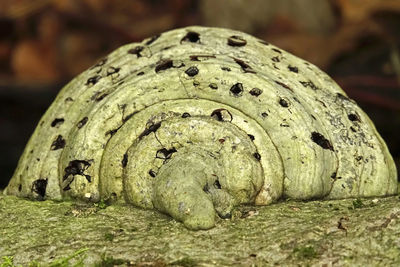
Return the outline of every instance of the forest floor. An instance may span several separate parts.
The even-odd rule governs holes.
[[[354,199],[327,201],[296,202],[290,200],[263,207],[244,206],[237,209],[232,220],[218,220],[216,227],[206,231],[191,231],[169,217],[154,211],[142,210],[126,205],[116,205],[108,206],[104,203],[93,204],[46,201],[31,201],[10,196],[0,196],[0,266],[72,266],[117,266],[270,266],[274,265],[299,266],[400,266],[400,196],[375,199]]]

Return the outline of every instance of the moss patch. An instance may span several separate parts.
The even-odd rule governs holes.
[[[10,196],[0,196],[0,265],[12,259],[12,264],[27,266],[34,263],[41,266],[59,261],[72,265],[76,264],[104,266],[118,265],[153,264],[158,266],[237,265],[312,265],[335,264],[348,266],[353,265],[400,265],[400,200],[398,196],[381,199],[362,199],[363,207],[355,207],[353,199],[346,200],[301,202],[288,201],[262,207],[241,207],[235,211],[235,216],[230,220],[218,220],[215,228],[205,231],[191,231],[169,217],[153,211],[143,210],[125,205],[115,205],[104,207],[81,203],[45,201],[30,201]]]

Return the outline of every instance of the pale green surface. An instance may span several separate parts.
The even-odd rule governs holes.
[[[400,266],[400,201],[398,196],[377,200],[365,199],[361,201],[347,200],[300,202],[291,201],[262,207],[241,207],[243,218],[237,218],[239,214],[235,212],[235,220],[220,220],[214,228],[206,231],[191,231],[169,217],[153,211],[146,211],[127,206],[114,205],[101,209],[92,205],[74,204],[70,202],[30,201],[10,196],[0,196],[0,256],[14,256],[14,263],[25,265],[34,260],[43,263],[68,256],[81,249],[87,248],[85,262],[86,266],[99,261],[104,255],[128,262],[138,263],[169,264],[181,262],[183,266],[248,266],[252,264],[259,266],[279,265],[296,266],[333,266]],[[337,227],[340,220],[342,230]]]
[[[197,167],[190,151],[212,154],[216,162],[214,167],[205,158],[206,173],[216,175],[221,181],[221,193],[210,193],[204,200],[211,198],[218,214],[226,214],[237,203],[253,203],[266,206],[284,196],[296,199],[330,199],[395,195],[398,191],[396,167],[386,145],[365,113],[323,72],[309,63],[245,33],[223,29],[193,26],[164,33],[158,38],[123,46],[77,77],[63,88],[40,122],[28,143],[13,177],[6,190],[7,194],[39,199],[83,199],[95,202],[111,198],[120,203],[127,202],[143,208],[158,208],[182,221],[192,220],[202,229],[213,225],[211,206],[201,207],[202,201],[197,197],[204,188],[204,180],[196,178]],[[173,189],[163,188],[170,177],[156,178],[175,158],[189,157],[181,169],[187,169],[189,174],[182,188]],[[184,206],[192,206],[198,204],[200,213],[178,208]],[[165,159],[157,156],[162,149],[173,152]],[[53,148],[61,136],[66,147]],[[154,187],[162,189],[164,196],[155,196]],[[177,186],[183,177],[179,174],[174,181]],[[195,214],[204,214],[197,218]]]

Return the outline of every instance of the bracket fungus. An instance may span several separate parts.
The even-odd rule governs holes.
[[[95,202],[109,198],[147,209],[155,209],[170,215],[191,229],[209,229],[215,225],[216,218],[229,218],[234,207],[243,204],[267,205],[282,198],[303,199],[332,199],[394,195],[399,192],[395,165],[386,145],[365,113],[342,90],[333,80],[315,66],[263,41],[244,33],[227,29],[193,26],[163,33],[138,43],[128,44],[118,49],[78,76],[63,88],[42,118],[28,143],[5,193],[35,199],[88,199]]]

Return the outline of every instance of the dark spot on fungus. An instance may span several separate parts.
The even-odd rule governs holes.
[[[279,81],[275,81],[275,83],[293,92],[292,88],[291,88],[287,85]]]
[[[64,170],[65,173],[63,177],[63,181],[65,181],[70,175],[74,176],[76,175],[80,175],[85,176],[86,180],[89,182],[91,182],[91,176],[84,173],[91,165],[92,164],[88,161],[84,160],[72,160],[74,161],[70,161],[69,164]],[[70,183],[68,183],[67,188],[72,183],[73,179],[71,179]],[[66,187],[63,189],[67,191]]]
[[[245,73],[256,73],[249,65],[242,60],[240,59],[234,58],[234,60],[241,68]]]
[[[221,70],[228,71],[228,72],[232,70],[228,67],[221,67]]]
[[[203,188],[203,190],[205,193],[209,193],[209,188],[208,184],[205,184]]]
[[[248,138],[249,137],[251,141],[254,141],[255,139],[254,135],[248,134]]]
[[[154,178],[155,176],[156,178],[156,174],[151,168],[148,173],[150,176]]]
[[[233,117],[232,116],[232,115],[228,110],[224,109],[217,109],[213,111],[210,116],[215,119],[219,121],[227,121],[231,122]]]
[[[149,39],[149,40],[145,42],[146,45],[150,45],[151,44],[158,39],[161,35],[162,34],[158,34],[156,35],[155,35]]]
[[[222,188],[220,183],[218,179],[216,181],[215,179],[214,186],[216,189],[221,189]]]
[[[256,152],[257,153],[253,153],[254,158],[259,161],[261,160],[261,155],[260,154]]]
[[[234,36],[236,35],[229,37],[227,41],[227,43],[229,46],[238,47],[245,46],[247,43],[247,41],[241,37],[239,36]]]
[[[128,156],[126,152],[123,156],[123,158],[121,162],[123,168],[125,168],[127,166],[128,160]]]
[[[32,184],[32,191],[38,194],[42,200],[45,197],[46,189],[48,181],[47,177],[46,179],[39,179],[35,180]]]
[[[298,68],[290,65],[289,64],[288,69],[292,72],[298,73]]]
[[[348,117],[349,120],[355,122],[355,121],[360,122],[361,122],[361,121],[360,117],[356,114],[349,114]]]
[[[272,50],[276,52],[281,54],[282,53],[279,49],[275,48],[272,48]]]
[[[306,82],[304,81],[300,81],[300,82],[304,87],[308,87],[314,90],[320,89],[311,81]]]
[[[200,43],[200,34],[196,32],[192,31],[190,31],[181,39],[181,43],[184,42]]]
[[[318,145],[324,149],[327,149],[333,151],[333,147],[329,140],[328,140],[321,134],[317,132],[312,132],[311,136],[311,140]]]
[[[63,124],[64,120],[63,118],[56,118],[52,121],[51,126],[51,127],[55,127],[60,125]]]
[[[88,121],[88,117],[85,117],[79,121],[77,125],[78,129],[82,128],[87,122]]]
[[[265,118],[268,117],[268,113],[264,112],[260,115]]]
[[[138,73],[137,72],[137,76],[140,76],[146,74],[142,71]]]
[[[352,132],[357,132],[357,131],[352,125],[350,128]]]
[[[288,101],[282,98],[280,98],[279,103],[281,106],[286,108],[290,106],[289,105]]]
[[[189,113],[185,112],[184,112],[181,117],[184,118],[191,117],[191,115]]]
[[[87,80],[86,85],[95,85],[101,78],[101,76],[97,75],[92,77],[91,77]]]
[[[275,56],[276,57],[272,57],[271,60],[274,62],[280,62],[280,61],[279,57]]]
[[[243,87],[242,83],[238,83],[234,84],[230,89],[230,92],[233,96],[238,97],[240,97],[241,96],[243,91]]]
[[[336,179],[337,173],[338,172],[333,172],[330,177],[333,179]]]
[[[258,88],[252,88],[249,92],[251,95],[257,97],[262,94],[262,90]]]
[[[18,189],[19,192],[23,191],[22,190],[22,184],[19,184]]]
[[[133,54],[137,56],[137,58],[141,57],[142,56],[141,53],[143,51],[144,47],[142,46],[138,46],[134,48],[129,50],[128,51],[129,54]]]
[[[196,66],[192,66],[188,68],[185,72],[188,76],[192,77],[198,74],[199,72],[198,68]]]
[[[152,132],[156,132],[161,125],[161,122],[154,124],[151,125],[147,128],[140,134],[138,138],[141,139],[145,136],[149,135]]]
[[[158,73],[158,72],[166,70],[173,67],[173,61],[169,59],[165,59],[167,60],[163,60],[159,62],[158,62],[155,68],[155,72]]]
[[[215,90],[219,88],[218,87],[217,84],[213,83],[210,83],[209,86],[210,88]]]
[[[65,100],[65,102],[71,102],[74,100],[70,97],[67,97]]]
[[[170,149],[165,148],[159,149],[156,153],[156,158],[163,159],[163,160],[170,159],[173,153],[177,152],[177,150],[173,147]]]
[[[215,55],[192,55],[188,57],[191,59],[189,60],[194,61],[201,61],[201,59],[202,59],[216,58]]]
[[[350,99],[344,95],[340,93],[337,93],[337,95],[338,99],[346,101],[350,101]]]
[[[109,67],[107,71],[107,76],[109,76],[113,74],[117,73],[121,70],[120,69],[118,66],[117,68],[113,67]]]
[[[65,147],[66,142],[65,141],[61,135],[58,135],[56,139],[51,145],[51,150],[57,150]]]

